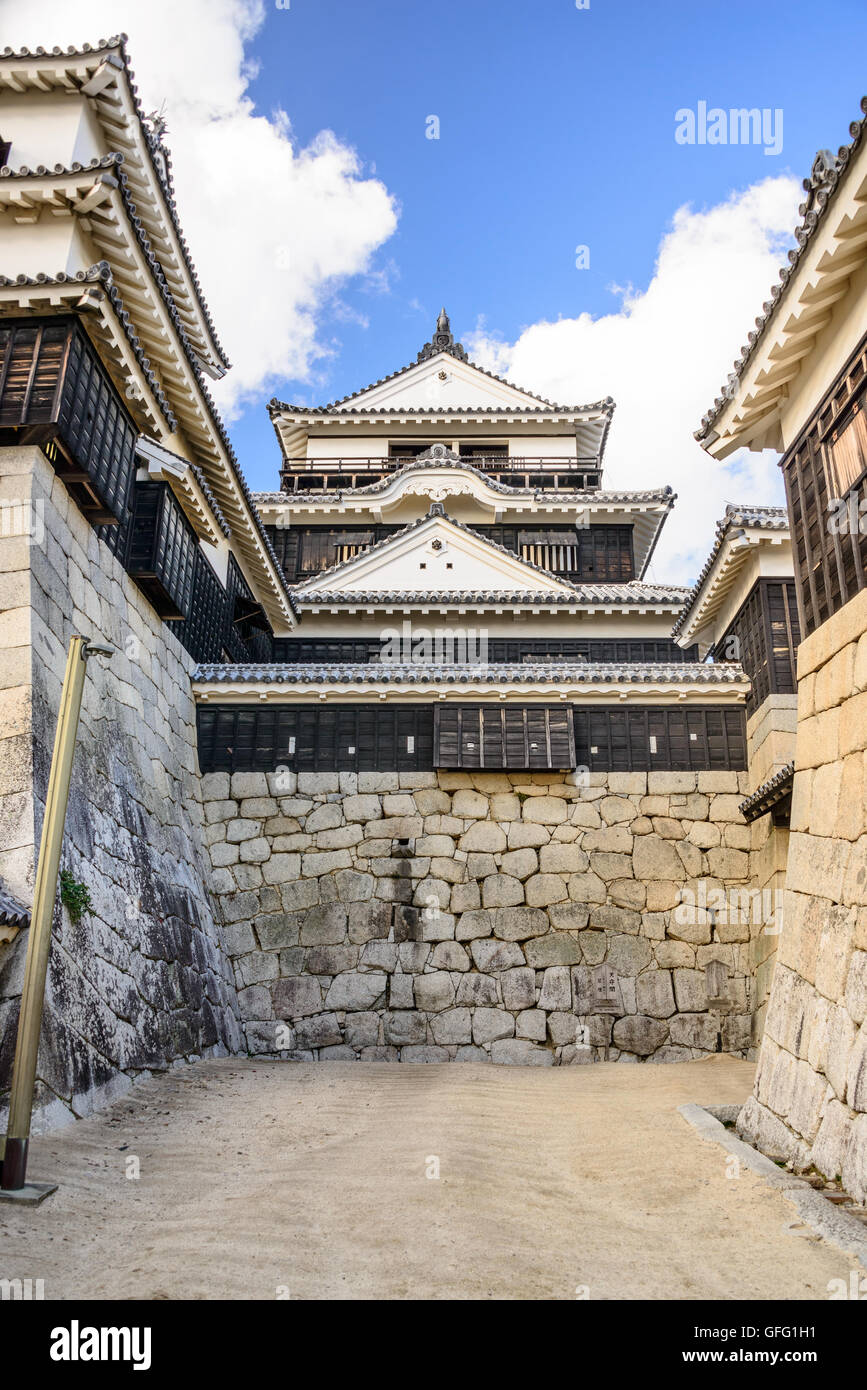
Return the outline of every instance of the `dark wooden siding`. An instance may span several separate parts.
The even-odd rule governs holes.
[[[190,610],[196,565],[197,538],[167,482],[139,482],[134,485],[132,514],[126,553],[126,568],[150,599],[158,614],[167,619],[186,619]]]
[[[500,770],[505,769],[531,769],[536,770],[573,768],[575,760],[575,745],[572,710],[567,705],[469,705],[437,705],[434,709],[434,765],[439,768]]]
[[[638,706],[614,707],[580,706],[575,708],[576,761],[594,771],[712,770],[746,770],[746,727],[744,710],[740,707],[706,706],[702,707]]]
[[[536,527],[480,524],[471,528],[487,539],[574,581],[624,582],[635,578],[632,527],[596,525],[582,528],[564,526]],[[386,539],[402,528],[392,524],[366,525],[360,523],[354,526],[332,527],[267,525],[266,529],[288,581],[294,583],[306,576],[318,573],[339,561],[345,547],[365,548]]]
[[[270,771],[279,765],[306,771],[428,771],[438,766],[526,768],[529,743],[536,742],[552,760],[528,765],[558,768],[587,765],[592,771],[703,770],[744,770],[747,763],[744,709],[726,706],[527,706],[529,735],[525,735],[523,706],[378,705],[301,705],[264,707],[248,704],[200,705],[197,710],[201,771]],[[478,751],[485,763],[468,761]],[[435,718],[439,729],[436,754],[434,735]],[[503,708],[510,714],[504,725]]]
[[[580,661],[651,664],[678,664],[699,660],[696,646],[684,649],[668,639],[620,640],[568,638],[560,639],[522,639],[490,638],[488,642],[488,662],[505,663]],[[379,638],[327,638],[275,638],[273,659],[278,662],[295,663],[366,663],[379,661],[383,644]]]
[[[82,510],[93,523],[113,523],[123,515],[134,474],[134,447],[137,431],[88,338],[76,320],[51,318],[0,323],[0,444],[39,443]]]
[[[199,759],[202,771],[272,770],[281,764],[298,771],[323,771],[430,770],[433,766],[433,708],[429,705],[383,705],[285,706],[262,709],[252,706],[197,707]]]
[[[800,634],[795,581],[760,579],[755,585],[725,635],[715,648],[715,658],[720,661],[733,660],[741,662],[752,683],[752,689],[747,702],[747,713],[751,715],[770,694],[792,694],[797,690],[796,657]]]
[[[790,516],[803,636],[809,635],[865,586],[867,571],[867,449],[858,416],[867,408],[867,335],[782,461]],[[841,462],[844,449],[849,462],[845,468]]]
[[[197,547],[189,612],[185,620],[173,625],[173,631],[182,644],[198,663],[219,663],[227,658],[224,642],[227,606],[225,589],[201,549]]]

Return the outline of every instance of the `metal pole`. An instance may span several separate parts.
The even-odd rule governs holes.
[[[28,1146],[44,1001],[44,995],[62,844],[88,651],[108,654],[112,649],[88,644],[85,638],[75,637],[71,641],[63,683],[42,830],[13,1071],[10,1108],[0,1187],[6,1193],[25,1188]]]

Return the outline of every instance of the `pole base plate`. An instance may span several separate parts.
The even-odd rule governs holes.
[[[6,1201],[23,1205],[38,1205],[49,1196],[57,1190],[58,1185],[50,1183],[28,1182],[21,1187],[14,1189],[0,1189],[0,1202]]]

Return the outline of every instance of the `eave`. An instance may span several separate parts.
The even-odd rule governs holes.
[[[808,197],[799,210],[803,220],[795,232],[796,244],[769,295],[727,382],[694,435],[713,457],[723,459],[739,448],[784,450],[786,443],[781,420],[792,382],[816,344],[817,337],[830,321],[835,305],[846,295],[852,274],[867,264],[867,143],[863,138],[867,109],[867,96],[860,103],[865,117],[850,126],[851,145],[841,147],[836,157],[820,151],[810,179],[803,181]]]
[[[193,692],[198,703],[276,703],[345,702],[361,699],[427,702],[433,700],[459,702],[470,700],[571,701],[602,704],[614,701],[650,703],[708,703],[744,704],[751,684],[740,666],[603,664],[487,665],[478,667],[419,665],[364,665],[306,666],[287,664],[239,666],[200,666],[193,676]]]
[[[713,620],[725,603],[728,595],[739,580],[745,564],[762,546],[788,550],[791,545],[788,518],[784,509],[771,507],[741,508],[730,506],[724,518],[718,524],[714,547],[673,629],[672,635],[681,647],[688,647],[697,640],[701,631]]]
[[[752,795],[740,804],[739,811],[748,824],[766,814],[787,797],[791,795],[794,776],[794,762],[789,762],[761,785]]]
[[[322,520],[370,518],[379,523],[410,495],[437,501],[467,495],[498,524],[508,516],[529,513],[580,526],[596,523],[633,525],[633,549],[639,579],[644,577],[665,520],[677,499],[671,488],[640,492],[616,492],[585,490],[544,492],[536,489],[513,488],[490,479],[481,471],[465,463],[432,466],[410,464],[390,475],[386,480],[360,488],[314,494],[254,493],[253,498],[262,519],[268,525],[279,525],[291,517],[290,525]]]
[[[100,124],[107,150],[123,153],[132,196],[141,209],[142,222],[154,247],[187,331],[205,370],[212,376],[221,377],[230,365],[216,334],[180,224],[171,181],[171,159],[168,151],[153,135],[146,124],[126,51],[126,35],[119,35],[99,44],[66,49],[6,50],[0,55],[0,90],[79,93],[87,99]]]
[[[174,358],[176,370],[184,369],[185,379],[178,381],[164,370],[165,344],[157,362],[167,386],[165,393],[144,347],[153,340],[139,338],[140,311],[128,311],[107,263],[102,263],[72,276],[0,277],[0,314],[10,315],[73,312],[79,314],[117,388],[142,434],[161,436],[180,428],[193,450],[233,536],[233,550],[278,635],[294,627],[296,617],[291,595],[237,464],[232,446],[199,373],[183,353]]]

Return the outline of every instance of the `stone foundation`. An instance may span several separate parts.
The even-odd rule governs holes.
[[[736,912],[712,916],[700,903],[713,891],[749,891],[750,833],[737,808],[746,790],[746,773],[593,774],[586,786],[574,786],[559,773],[269,773],[212,774],[203,778],[212,890],[220,902],[250,1051],[307,1060],[484,1061],[546,1065],[602,1060],[685,1060],[719,1051],[745,1055],[751,1044],[751,924]],[[678,906],[683,888],[700,904],[691,913]],[[724,1000],[713,977],[726,978]]]
[[[29,904],[68,641],[76,634],[114,644],[112,660],[92,659],[88,666],[61,865],[90,891],[93,906],[76,925],[58,903],[50,958],[36,1100],[37,1126],[84,1112],[128,1088],[134,1077],[168,1067],[177,1060],[236,1051],[241,1041],[233,974],[221,945],[209,896],[200,829],[202,813],[190,679],[193,663],[75,506],[38,448],[0,449],[2,497],[36,504],[37,536],[0,538],[0,712],[0,872],[18,897]],[[28,932],[12,932],[12,940],[0,946],[0,1088],[9,1086]]]
[[[791,1161],[799,1172],[814,1166],[828,1177],[841,1176],[845,1188],[859,1200],[867,1199],[867,592],[860,593],[800,645],[797,747],[783,925],[754,1094],[738,1122],[743,1134],[772,1156]]]
[[[762,1038],[776,959],[776,951],[784,920],[784,895],[789,842],[789,827],[775,824],[770,812],[751,823],[751,873],[753,884],[757,891],[765,894],[768,905],[775,914],[774,930],[766,930],[767,924],[754,929],[751,941],[751,968],[755,989],[755,1007],[753,1017],[753,1044],[757,1048]],[[769,695],[747,722],[747,736],[750,795],[795,758],[797,695]]]

